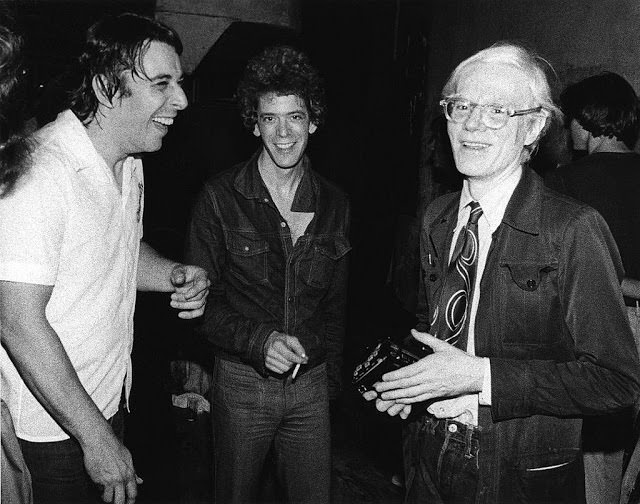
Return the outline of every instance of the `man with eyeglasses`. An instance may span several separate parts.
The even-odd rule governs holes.
[[[404,368],[386,374],[364,398],[375,400],[378,410],[410,419],[404,432],[406,502],[452,503],[585,502],[580,437],[583,416],[620,410],[632,404],[639,391],[639,359],[628,322],[620,289],[623,268],[610,231],[601,216],[591,208],[549,190],[526,164],[550,121],[559,111],[552,101],[541,59],[521,46],[501,42],[466,59],[454,71],[444,88],[442,103],[457,169],[465,176],[462,191],[439,198],[425,212],[421,237],[422,289],[415,338],[433,349],[433,353]]]

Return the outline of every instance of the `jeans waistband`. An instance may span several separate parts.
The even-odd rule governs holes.
[[[477,468],[480,447],[481,427],[473,425],[469,425],[450,419],[439,419],[429,414],[421,417],[418,436],[419,441],[418,445],[422,447],[418,450],[442,455],[447,454],[447,457],[451,457],[455,458],[459,457],[463,460],[474,460]]]
[[[442,443],[447,446],[452,446],[452,440],[455,444],[464,445],[465,456],[477,456],[481,435],[482,428],[479,426],[466,424],[450,419],[439,419],[431,415],[425,415],[422,420],[421,429],[425,434],[436,438],[437,442]]]
[[[428,414],[422,418],[422,428],[430,430],[434,433],[443,433],[447,432],[451,434],[457,434],[463,437],[468,433],[472,436],[479,439],[482,428],[476,425],[465,424],[451,419],[440,419]]]

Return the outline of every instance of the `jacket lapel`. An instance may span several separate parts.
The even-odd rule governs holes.
[[[442,272],[446,268],[450,250],[453,233],[457,220],[457,212],[459,204],[460,193],[456,193],[456,197],[449,200],[433,220],[429,226],[429,236],[430,244],[434,253],[433,259],[441,262]]]

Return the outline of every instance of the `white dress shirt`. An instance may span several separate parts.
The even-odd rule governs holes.
[[[476,276],[471,303],[468,315],[468,331],[467,352],[475,356],[475,320],[481,294],[480,285],[492,239],[493,234],[501,223],[507,206],[522,174],[522,166],[518,168],[499,181],[486,193],[476,200],[471,196],[468,180],[464,180],[460,198],[457,220],[451,245],[449,261],[451,261],[456,241],[460,232],[467,224],[470,212],[469,202],[476,201],[480,204],[483,212],[478,222],[478,229],[479,249]],[[478,404],[491,405],[491,388],[490,365],[489,358],[484,358],[485,370],[482,391],[478,394],[470,394],[442,400],[434,402],[428,409],[439,417],[452,418],[465,424],[478,425]],[[458,414],[462,409],[464,413]]]

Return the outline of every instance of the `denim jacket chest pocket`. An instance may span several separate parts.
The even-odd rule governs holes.
[[[347,239],[343,237],[326,237],[313,240],[301,262],[300,268],[301,280],[305,283],[313,287],[324,289],[328,287],[333,277],[337,262],[352,249]]]
[[[497,294],[500,320],[506,321],[505,330],[503,334],[503,343],[507,345],[528,346],[545,346],[557,343],[554,338],[555,331],[550,330],[549,321],[558,316],[563,317],[559,312],[557,274],[558,266],[555,260],[525,260],[503,259],[499,264],[500,268],[499,275],[500,281]]]
[[[227,229],[225,232],[225,243],[227,251],[227,258],[229,265],[229,270],[242,281],[247,284],[258,283],[264,283],[268,281],[268,263],[269,245],[267,241],[256,232],[241,230],[231,230]]]

